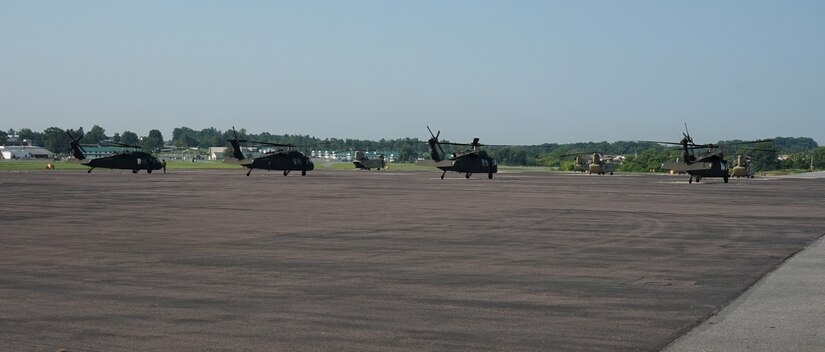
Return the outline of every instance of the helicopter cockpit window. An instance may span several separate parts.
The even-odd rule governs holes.
[[[138,165],[141,165],[142,163],[142,162],[141,158],[137,158],[136,160]]]

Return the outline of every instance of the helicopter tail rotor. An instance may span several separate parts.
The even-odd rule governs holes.
[[[430,144],[431,153],[431,157],[434,161],[439,162],[443,158],[435,152],[435,147],[436,145],[443,156],[445,153],[438,139],[440,135],[440,130],[434,135],[432,131],[429,126],[426,127],[431,135],[431,139],[427,142]]]
[[[688,142],[688,143],[693,144],[693,140],[689,133],[688,127],[686,121],[685,124],[685,133],[683,133],[683,134]]]
[[[73,157],[78,160],[82,160],[85,159],[85,154],[86,152],[82,145],[78,142],[84,137],[83,133],[79,138],[75,138],[70,132],[66,131],[67,135],[69,136],[72,141],[70,142],[70,146],[72,150]]]
[[[245,158],[242,151],[241,152],[240,142],[239,140],[234,125],[232,128],[233,136],[233,138],[228,140],[230,143],[233,149],[233,157],[238,160],[242,160]]]
[[[427,128],[432,137],[433,138],[437,140],[440,135],[440,130],[434,135],[428,125]]]

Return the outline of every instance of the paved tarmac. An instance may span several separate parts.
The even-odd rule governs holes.
[[[239,351],[419,351],[423,350],[614,351],[659,350],[720,310],[768,273],[825,233],[825,214],[820,210],[825,190],[821,179],[732,179],[728,185],[711,178],[689,185],[685,176],[627,175],[604,176],[556,173],[500,173],[492,180],[459,176],[439,180],[440,172],[394,172],[316,171],[305,177],[259,172],[248,177],[241,170],[183,171],[149,175],[126,172],[0,172],[0,192],[4,198],[0,221],[0,350],[132,351],[136,350]]]
[[[665,351],[670,352],[718,351],[722,352],[747,351],[825,351],[825,239],[821,239],[793,257],[775,271],[767,275],[764,279],[719,313],[669,346]]]
[[[825,178],[825,171],[818,171],[814,172],[810,172],[794,174],[783,175],[781,176],[776,176],[774,177],[791,178]]]

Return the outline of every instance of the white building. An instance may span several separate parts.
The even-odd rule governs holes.
[[[42,147],[32,146],[0,146],[0,159],[5,159],[9,160],[14,159],[49,159],[54,158],[54,153],[51,152]]]

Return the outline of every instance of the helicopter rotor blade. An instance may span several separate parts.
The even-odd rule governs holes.
[[[112,145],[116,146],[125,147],[129,148],[142,149],[142,147],[137,145],[133,145],[115,142],[104,142],[104,144]]]
[[[740,148],[738,150],[758,151],[771,152],[778,152],[777,150],[771,149],[753,148]]]
[[[727,145],[735,145],[754,144],[766,142],[771,142],[774,140],[772,139],[762,139],[764,140],[747,141],[743,142],[729,143],[724,144]]]
[[[639,141],[642,142],[651,143],[664,144],[673,145],[677,145],[681,146],[683,144],[681,143],[671,142],[653,141]]]
[[[79,138],[75,138],[69,131],[66,131],[67,135],[69,136],[72,141],[72,143],[76,146],[85,154],[86,152],[82,145],[79,143],[81,139],[82,139],[84,135],[82,134]]]
[[[291,144],[286,144],[276,143],[257,141],[245,140],[241,140],[238,142],[245,142],[257,144],[273,146],[282,147],[297,147],[297,145]]]

